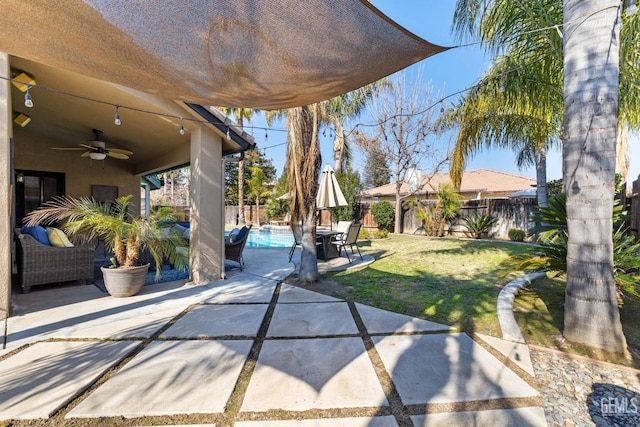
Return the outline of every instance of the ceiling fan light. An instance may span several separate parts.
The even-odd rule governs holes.
[[[89,155],[90,159],[95,160],[103,160],[106,158],[106,154],[97,152],[90,152]]]

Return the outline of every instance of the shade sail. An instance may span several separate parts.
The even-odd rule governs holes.
[[[146,1],[116,0],[3,0],[0,18],[0,50],[13,55],[175,100],[202,104],[267,109],[289,108],[328,99],[370,83],[448,48],[430,43],[408,32],[386,17],[365,0],[269,0],[249,1],[227,0],[168,0]]]
[[[317,209],[324,209],[338,207],[346,207],[348,204],[340,188],[333,169],[330,165],[326,165],[323,170],[320,184],[316,200],[316,205]]]

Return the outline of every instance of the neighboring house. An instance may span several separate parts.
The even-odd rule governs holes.
[[[536,180],[534,179],[508,173],[485,169],[469,170],[464,172],[460,188],[458,192],[463,199],[507,198],[514,192],[528,189],[536,186]],[[402,183],[400,195],[402,198],[435,199],[439,186],[451,183],[449,172],[435,174],[430,180],[428,175],[422,175],[420,189],[415,193],[410,195],[408,183]],[[395,201],[395,182],[367,190],[361,193],[361,201],[370,203],[384,200]]]

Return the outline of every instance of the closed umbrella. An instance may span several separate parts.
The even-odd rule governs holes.
[[[335,172],[331,166],[327,164],[323,169],[322,176],[316,200],[316,205],[318,209],[329,209],[337,207],[346,207],[348,204],[342,192],[335,176]]]

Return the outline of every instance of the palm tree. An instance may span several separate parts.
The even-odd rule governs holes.
[[[249,197],[255,197],[256,202],[257,222],[257,226],[260,227],[260,199],[269,195],[269,190],[266,185],[267,179],[263,170],[259,166],[251,167],[251,178],[248,182],[249,190]]]
[[[567,279],[565,297],[564,335],[569,340],[616,352],[626,352],[626,343],[620,320],[613,269],[612,214],[615,189],[616,144],[619,68],[619,38],[620,2],[616,0],[565,0],[564,90],[565,104],[564,169],[563,173],[564,189],[567,196],[567,223],[569,235],[567,250]]]
[[[517,152],[518,166],[536,165],[538,204],[546,207],[547,200],[546,181],[546,149],[560,142],[563,106],[562,91],[562,39],[553,27],[543,31],[537,31],[560,19],[562,12],[556,0],[543,0],[539,7],[531,7],[524,2],[491,1],[478,24],[478,10],[455,10],[454,27],[460,36],[467,34],[480,36],[488,50],[495,52],[502,48],[507,52],[497,58],[486,76],[482,78],[476,87],[467,93],[462,102],[445,115],[444,127],[460,124],[460,130],[453,150],[450,170],[453,183],[459,187],[466,161],[477,152],[493,145],[511,149]],[[468,7],[473,1],[459,0],[458,7]]]
[[[321,109],[321,120],[334,126],[335,130],[334,151],[334,168],[336,175],[346,169],[351,159],[351,151],[344,129],[344,121],[355,118],[361,114],[372,97],[375,92],[389,88],[391,84],[389,79],[385,78],[378,81],[362,87],[351,92],[341,95],[320,103]]]
[[[316,242],[316,221],[317,217],[316,204],[316,198],[321,160],[318,133],[320,122],[320,107],[316,104],[309,106],[298,107],[288,110],[286,115],[288,138],[286,169],[289,183],[290,193],[289,202],[292,228],[295,234],[301,237],[301,259],[298,278],[304,282],[315,282],[319,276],[317,265]]]
[[[224,107],[218,107],[226,116],[233,116],[237,124],[242,128],[245,119],[249,122],[254,114],[261,110],[257,110],[248,108]],[[239,216],[238,220],[241,225],[245,222],[244,215],[244,160],[238,161],[238,198]]]

